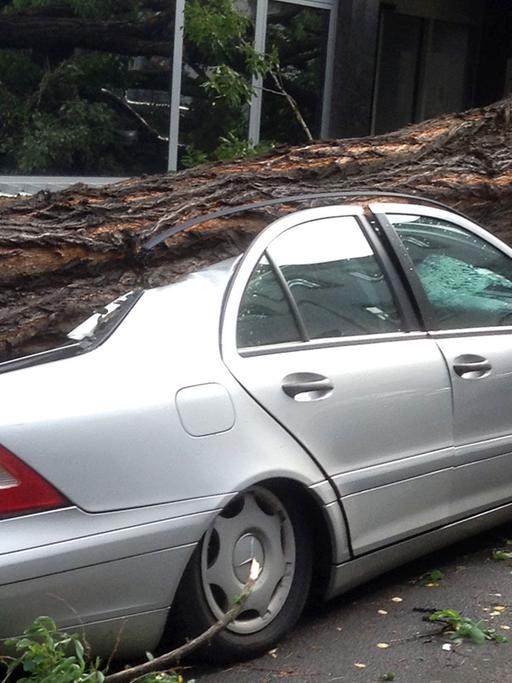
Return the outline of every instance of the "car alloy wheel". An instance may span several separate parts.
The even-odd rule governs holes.
[[[255,586],[237,619],[227,626],[228,630],[242,634],[254,633],[264,628],[279,614],[289,594],[296,568],[296,552],[294,532],[288,512],[277,496],[265,488],[257,487],[240,494],[218,517],[204,539],[201,556],[201,578],[207,603],[215,617],[220,619],[238,596],[248,579],[252,559],[257,559],[261,572]]]
[[[218,515],[192,557],[176,598],[176,620],[181,636],[194,637],[204,631],[223,616],[241,593],[249,575],[250,566],[253,558],[260,562],[261,572],[252,592],[237,618],[215,636],[211,643],[199,652],[200,657],[213,661],[226,661],[252,658],[267,651],[291,629],[301,614],[309,592],[312,570],[312,545],[310,524],[300,498],[289,491],[258,486],[254,486],[236,496]]]

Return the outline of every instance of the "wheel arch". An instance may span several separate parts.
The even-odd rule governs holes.
[[[313,576],[310,594],[310,601],[321,600],[325,594],[331,574],[340,557],[348,557],[349,551],[348,538],[344,519],[338,500],[326,502],[320,492],[320,487],[308,485],[304,482],[287,476],[270,476],[265,478],[252,481],[239,489],[239,493],[255,486],[260,486],[268,489],[278,496],[283,493],[290,494],[300,500],[312,525],[313,551]],[[197,542],[201,542],[212,521],[210,522]],[[175,595],[179,593],[183,578],[183,574],[176,590]],[[192,552],[188,562],[192,562]],[[231,496],[227,504],[233,499]]]
[[[336,528],[338,513],[344,524],[338,502],[326,505],[317,491],[294,479],[283,477],[272,477],[258,482],[258,486],[266,487],[277,495],[284,491],[297,497],[301,502],[312,525],[313,553],[313,571],[309,602],[321,601],[325,595],[330,576],[339,553],[339,545],[344,542]],[[331,506],[336,506],[331,511]],[[342,535],[346,538],[346,534]]]

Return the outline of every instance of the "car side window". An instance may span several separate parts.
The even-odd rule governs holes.
[[[284,290],[266,256],[263,256],[253,272],[243,295],[238,314],[237,329],[237,344],[239,348],[295,341],[300,341],[301,337],[297,324],[289,303],[285,296]]]
[[[436,329],[447,329],[512,325],[512,259],[482,238],[451,223],[435,218],[413,215],[387,215],[408,251],[432,308]]]
[[[287,342],[302,340],[299,330],[304,329],[309,339],[315,339],[394,332],[402,329],[401,319],[388,284],[364,232],[354,217],[348,216],[320,220],[302,224],[286,231],[277,237],[267,248],[268,258],[256,268],[245,291],[238,318],[238,344],[244,346],[285,341],[284,336],[288,336]],[[249,318],[258,313],[256,305],[271,285],[273,305],[279,300],[280,314],[269,314],[268,306],[259,321]],[[287,299],[292,302],[285,315],[283,293],[287,289]],[[276,325],[284,322],[286,314],[286,332],[280,327],[278,335]],[[294,328],[290,323],[290,313],[298,321]],[[270,286],[270,276],[275,267],[274,276]],[[253,328],[247,333],[248,323]]]

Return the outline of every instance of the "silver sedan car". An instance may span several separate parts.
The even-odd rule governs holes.
[[[242,257],[198,272],[172,285],[122,297],[70,333],[69,345],[0,365],[0,638],[17,635],[38,615],[50,615],[66,630],[83,629],[98,654],[109,654],[118,640],[120,656],[155,649],[170,619],[181,636],[195,636],[221,617],[243,589],[253,557],[263,569],[242,612],[202,654],[221,661],[254,656],[273,646],[296,622],[311,592],[328,599],[396,565],[512,517],[512,250],[468,219],[432,202],[389,197],[384,201],[331,204],[287,214],[261,231]]]

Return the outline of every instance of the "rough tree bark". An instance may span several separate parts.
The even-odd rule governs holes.
[[[0,352],[3,359],[39,349],[43,343],[51,342],[97,307],[132,288],[166,284],[199,267],[241,252],[255,234],[274,217],[298,205],[252,210],[223,219],[211,220],[177,235],[147,254],[140,246],[149,237],[190,218],[225,207],[301,193],[359,189],[390,190],[427,196],[447,203],[486,225],[503,239],[512,241],[512,98],[484,108],[440,117],[384,136],[318,142],[294,148],[278,148],[270,155],[254,159],[208,165],[171,175],[136,178],[99,189],[77,185],[63,192],[38,194],[29,198],[3,198],[0,202]]]

